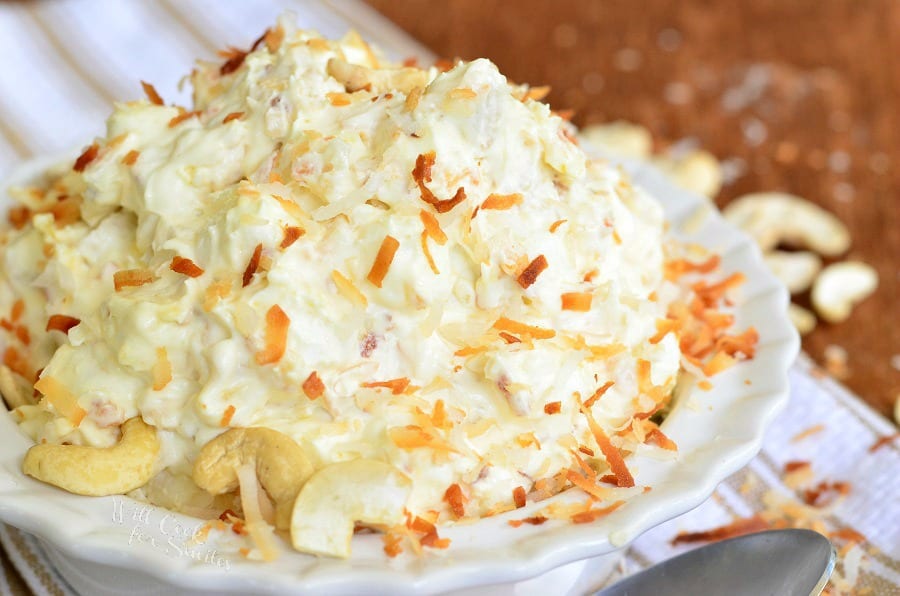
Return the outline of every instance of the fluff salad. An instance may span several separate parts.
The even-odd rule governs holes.
[[[9,338],[20,382],[51,378],[77,401],[78,417],[45,399],[15,409],[16,420],[34,441],[109,446],[118,440],[121,422],[138,415],[157,429],[162,443],[156,501],[170,506],[200,497],[189,481],[193,459],[204,444],[230,427],[266,426],[295,438],[316,467],[362,457],[387,461],[412,479],[409,511],[446,511],[441,495],[453,482],[465,487],[467,513],[476,517],[512,507],[512,492],[570,467],[573,449],[593,442],[579,404],[611,380],[614,384],[589,409],[616,446],[627,450],[628,438],[615,434],[672,390],[679,368],[679,344],[672,333],[651,344],[668,305],[656,293],[664,285],[662,208],[606,161],[589,159],[573,139],[574,128],[523,86],[510,83],[488,59],[460,62],[447,69],[392,65],[354,35],[332,42],[283,20],[253,51],[233,54],[226,63],[199,63],[192,74],[194,109],[165,105],[153,98],[116,104],[106,131],[78,160],[49,172],[41,186],[17,190],[21,220],[3,232],[0,306],[8,313],[17,299],[25,304],[18,323],[28,331],[28,343]],[[46,330],[51,315],[71,317],[72,328]],[[640,363],[649,364],[652,392],[639,380]]]

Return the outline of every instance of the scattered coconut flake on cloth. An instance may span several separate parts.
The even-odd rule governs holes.
[[[805,355],[801,355],[791,372],[791,401],[767,432],[761,453],[747,466],[722,483],[712,497],[696,509],[647,532],[633,544],[615,576],[602,580],[605,585],[649,566],[706,543],[701,540],[690,540],[690,534],[713,531],[727,527],[752,529],[795,527],[812,529],[829,536],[838,553],[836,569],[826,589],[826,594],[900,594],[900,475],[900,438],[897,428],[832,379],[823,375]]]

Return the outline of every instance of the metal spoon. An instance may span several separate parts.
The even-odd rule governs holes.
[[[818,596],[824,588],[833,570],[836,556],[833,546],[823,535],[807,530],[789,529],[768,531],[742,536],[708,545],[675,557],[636,574],[596,593],[595,596],[713,596],[717,595],[740,596]]]

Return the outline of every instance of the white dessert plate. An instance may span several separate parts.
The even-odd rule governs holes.
[[[449,550],[387,558],[380,535],[356,535],[351,559],[345,561],[307,556],[290,550],[285,542],[281,558],[269,563],[248,561],[238,553],[238,537],[214,535],[203,544],[191,539],[203,521],[122,497],[81,498],[23,476],[20,461],[31,443],[9,416],[0,414],[0,520],[37,535],[76,566],[79,560],[118,568],[125,583],[129,571],[144,573],[178,589],[270,594],[357,593],[433,593],[524,580],[574,561],[616,552],[650,528],[690,510],[705,500],[722,480],[746,464],[759,451],[764,431],[788,399],[788,370],[799,350],[799,339],[786,314],[789,297],[782,285],[766,270],[757,248],[746,236],[725,222],[710,202],[676,187],[650,165],[635,162],[623,164],[635,181],[663,204],[672,236],[702,245],[722,256],[722,274],[741,271],[747,278],[735,307],[739,330],[753,324],[761,334],[756,356],[715,376],[708,392],[688,386],[662,428],[680,447],[676,458],[661,458],[655,449],[640,450],[627,460],[639,486],[651,486],[652,490],[632,496],[622,508],[592,523],[577,525],[552,519],[539,526],[512,527],[506,522],[532,515],[549,501],[466,525],[441,529],[441,535],[452,540]],[[60,158],[34,160],[22,166],[1,185],[0,212],[5,213],[10,204],[5,188],[33,180]],[[552,499],[572,498],[564,493]]]

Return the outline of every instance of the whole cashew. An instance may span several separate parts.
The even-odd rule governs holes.
[[[766,192],[745,195],[728,204],[722,211],[726,219],[749,234],[765,252],[784,242],[808,248],[824,256],[837,256],[845,252],[850,247],[850,236],[847,227],[835,216],[812,202],[790,194],[777,192]]]
[[[361,459],[330,464],[316,472],[304,486],[296,500],[291,520],[291,537],[293,547],[298,551],[345,558],[350,556],[355,522],[360,522],[390,526],[401,522],[406,501],[410,493],[411,481],[396,468],[382,461]]]
[[[770,270],[787,288],[792,295],[804,292],[811,287],[816,277],[822,268],[822,259],[814,253],[807,251],[790,252],[774,250],[764,255],[764,261]]]
[[[623,120],[619,120],[606,124],[598,124],[590,125],[580,130],[578,134],[580,140],[586,141],[587,145],[593,145],[613,155],[620,157],[642,159],[650,156],[652,148],[652,136],[646,128]]]
[[[345,86],[346,91],[351,93],[363,89],[376,93],[395,91],[405,93],[409,93],[413,88],[426,86],[428,82],[428,75],[426,71],[415,68],[409,68],[373,69],[347,62],[338,58],[331,58],[327,64],[327,73]]]
[[[145,485],[153,476],[160,444],[154,427],[146,424],[139,416],[126,421],[122,426],[122,437],[117,445],[106,448],[72,445],[41,444],[31,447],[26,454],[23,463],[23,473],[76,494],[91,496],[102,496],[126,493]]]
[[[275,526],[280,529],[287,529],[290,525],[291,509],[302,486],[312,474],[313,468],[299,445],[290,437],[278,431],[261,427],[248,428],[236,428],[226,431],[203,446],[194,464],[193,479],[198,486],[213,495],[235,491],[239,487],[237,471],[242,465],[250,464],[255,466],[257,477],[260,483],[275,503]]]
[[[723,180],[722,168],[715,156],[705,150],[693,150],[684,155],[664,155],[655,159],[654,162],[676,185],[704,196],[711,198],[715,197],[721,188]]]
[[[790,302],[788,306],[788,315],[793,325],[801,335],[806,335],[815,329],[817,322],[815,314],[803,307]]]
[[[816,279],[812,289],[811,301],[817,313],[825,320],[832,323],[840,323],[848,318],[854,305],[863,300],[874,292],[878,285],[878,276],[873,267],[861,262],[847,261],[832,264],[826,267]]]
[[[14,409],[23,405],[33,404],[33,400],[24,392],[12,371],[6,365],[0,365],[0,394],[10,410]]]

